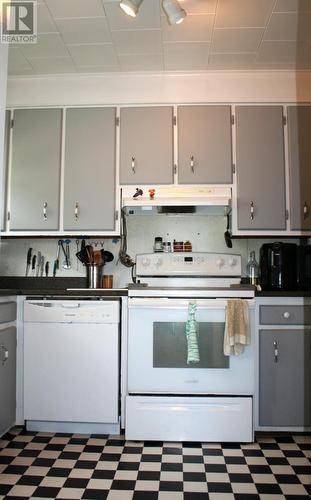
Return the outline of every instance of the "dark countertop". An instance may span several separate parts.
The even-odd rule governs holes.
[[[263,291],[256,291],[255,296],[258,297],[311,297],[311,291],[294,290],[294,291],[267,291],[261,290]]]
[[[74,277],[65,278],[59,277],[47,277],[9,277],[5,276],[0,278],[0,296],[15,295],[40,296],[61,296],[84,297],[100,296],[107,297],[114,297],[127,296],[128,292],[127,288],[119,289],[106,289],[102,288],[98,289],[91,289],[86,287],[86,278]]]

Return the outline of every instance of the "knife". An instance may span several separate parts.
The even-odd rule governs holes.
[[[37,264],[36,273],[36,277],[40,276],[39,275],[41,260],[41,253],[42,252],[38,251],[37,258]]]
[[[45,257],[43,256],[41,256],[40,265],[40,277],[43,277],[44,273],[44,269]]]
[[[56,275],[56,272],[58,268],[58,261],[56,260],[54,261],[53,270],[53,277],[57,276]]]
[[[32,260],[32,276],[35,276],[36,262],[36,257],[37,259],[36,255],[33,255]]]
[[[49,269],[49,261],[46,261],[45,266],[45,276],[48,277]]]
[[[28,276],[29,271],[31,263],[32,253],[32,248],[29,248],[27,254],[27,259],[26,270],[26,274],[24,275]]]

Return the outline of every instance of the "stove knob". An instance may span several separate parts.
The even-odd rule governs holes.
[[[150,264],[150,259],[146,257],[145,256],[142,260],[142,264],[144,267],[148,267]]]
[[[156,266],[159,267],[162,265],[163,261],[161,258],[158,258],[155,263]]]
[[[216,262],[216,264],[220,269],[225,263],[224,259],[218,259]]]
[[[235,258],[230,258],[232,259],[229,259],[228,263],[230,267],[234,267],[235,266],[237,262]]]

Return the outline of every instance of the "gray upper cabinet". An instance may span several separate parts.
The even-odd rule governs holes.
[[[311,330],[260,330],[259,335],[259,422],[260,426],[311,426],[311,364],[310,360]]]
[[[283,110],[281,106],[236,106],[236,151],[238,230],[284,230],[286,226],[285,183],[284,140]]]
[[[144,107],[122,108],[120,118],[120,184],[169,184],[173,183],[173,108],[165,106],[163,107]]]
[[[59,199],[61,152],[61,131],[62,111],[58,109],[23,109],[14,112],[14,118],[11,173],[10,192],[10,230],[38,230],[42,231],[57,230],[59,226]]]
[[[232,183],[232,158],[231,135],[231,110],[230,106],[182,106],[178,107],[178,182],[182,184],[198,184],[202,183],[215,184],[225,184]]]
[[[97,231],[115,230],[115,161],[116,139],[116,108],[74,108],[66,110],[65,157],[64,196],[64,231],[76,230],[91,231]]]
[[[292,230],[311,230],[311,142],[310,138],[311,122],[311,106],[290,106],[288,109],[288,131],[289,153],[290,191],[290,225]]]
[[[0,436],[15,424],[16,406],[16,328],[15,327],[10,327],[0,330]]]
[[[3,159],[4,171],[4,186],[3,190],[4,198],[2,201],[1,211],[2,209],[3,211],[1,219],[1,230],[3,230],[5,225],[5,221],[4,220],[5,216],[4,211],[6,203],[6,194],[5,190],[7,182],[7,170],[8,166],[9,146],[10,124],[10,120],[11,114],[10,110],[6,110],[5,117],[4,143],[4,155]]]

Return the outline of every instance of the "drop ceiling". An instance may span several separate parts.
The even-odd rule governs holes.
[[[161,8],[160,0],[144,0],[136,18],[130,18],[121,11],[118,1],[98,0],[38,0],[38,43],[31,45],[16,45],[9,48],[9,75],[28,75],[78,73],[131,72],[151,72],[230,70],[298,69],[311,69],[311,0],[179,0],[188,15],[181,25],[170,26]]]

